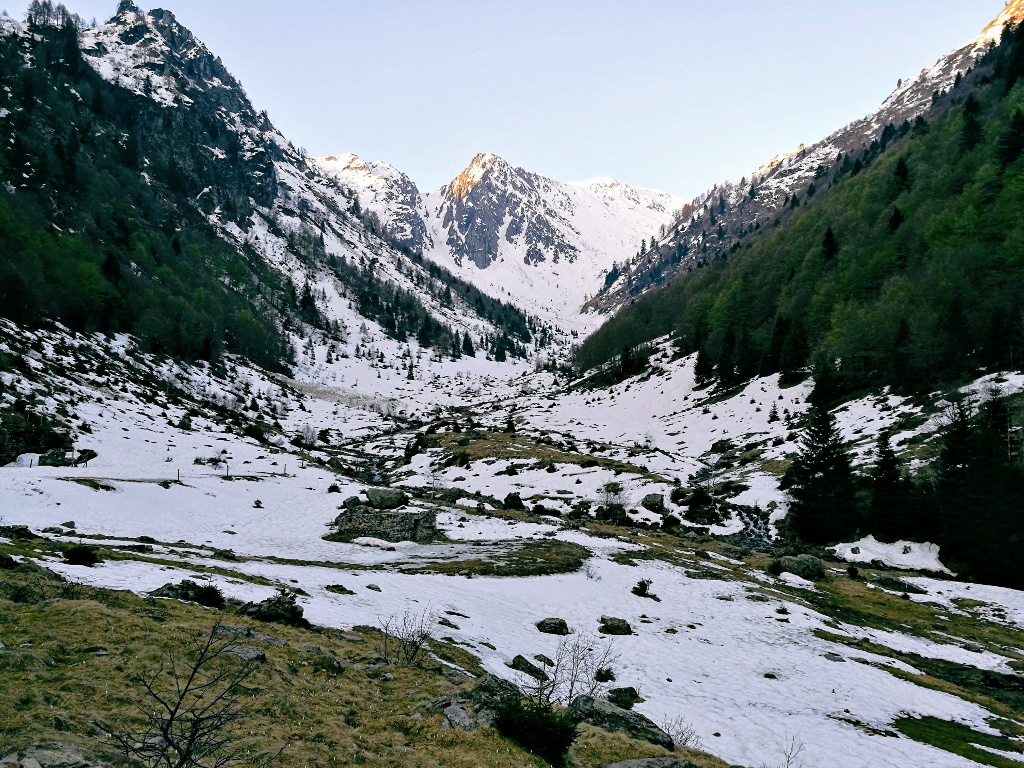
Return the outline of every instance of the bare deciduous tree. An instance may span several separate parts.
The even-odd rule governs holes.
[[[591,634],[572,634],[561,639],[552,664],[545,664],[543,668],[548,680],[522,679],[522,685],[537,702],[547,705],[554,704],[567,705],[579,695],[596,696],[603,694],[614,680],[613,668],[621,655],[616,651],[614,642]]]
[[[661,725],[662,730],[672,737],[673,741],[677,747],[682,747],[700,750],[703,746],[700,738],[695,729],[681,716],[671,717],[666,716]]]
[[[386,664],[399,664],[413,667],[428,648],[434,616],[427,608],[419,614],[407,610],[402,616],[394,615],[378,620],[382,633],[379,645],[380,655]]]
[[[134,675],[131,679],[145,690],[146,704],[141,715],[144,726],[112,733],[112,737],[126,756],[137,760],[149,768],[225,768],[240,761],[249,749],[239,727],[249,716],[244,695],[238,686],[254,674],[259,663],[256,659],[242,659],[229,652],[236,639],[233,634],[222,632],[219,621],[207,634],[192,637],[193,647],[184,659],[169,652],[166,659],[159,667]],[[257,762],[267,765],[280,753]]]

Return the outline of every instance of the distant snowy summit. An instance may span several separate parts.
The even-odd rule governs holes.
[[[660,236],[684,200],[663,192],[634,187],[606,177],[571,183],[561,182],[512,165],[494,154],[481,153],[453,180],[437,192],[421,193],[409,177],[386,163],[367,162],[350,153],[317,160],[324,173],[349,192],[395,241],[414,249],[496,297],[509,300],[525,310],[572,330],[588,330],[598,318],[581,315],[582,304],[602,288],[607,275],[619,264],[631,259],[649,239]]]

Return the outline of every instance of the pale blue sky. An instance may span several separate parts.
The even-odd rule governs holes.
[[[776,154],[817,139],[874,109],[902,78],[910,76],[978,33],[1004,6],[999,0],[622,0],[162,0],[165,6],[207,43],[241,81],[257,107],[267,109],[277,126],[294,142],[317,156],[352,151],[367,159],[385,160],[407,172],[423,189],[436,189],[462,170],[478,151],[495,152],[513,163],[567,181],[609,174],[631,184],[659,188],[690,197],[720,181],[737,179]],[[117,0],[65,0],[72,11],[102,20],[112,15]]]

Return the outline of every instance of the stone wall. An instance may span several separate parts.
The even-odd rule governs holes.
[[[420,542],[432,540],[436,535],[436,512],[429,510],[408,510],[388,511],[376,510],[365,507],[358,507],[351,510],[345,510],[336,518],[334,525],[338,534],[357,537],[364,536],[377,538],[392,542],[409,541]]]

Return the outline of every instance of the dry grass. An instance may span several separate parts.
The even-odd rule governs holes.
[[[268,660],[247,683],[253,714],[246,726],[254,742],[252,759],[286,748],[280,759],[283,768],[323,768],[356,765],[402,768],[541,768],[543,762],[487,727],[470,733],[443,729],[441,716],[429,716],[427,704],[473,684],[469,677],[460,678],[433,659],[420,668],[378,667],[376,633],[367,627],[351,633],[324,629],[305,630],[274,624],[261,624],[233,614],[169,600],[144,600],[131,593],[82,587],[75,600],[56,599],[26,605],[5,599],[15,586],[52,575],[19,571],[0,571],[0,657],[0,755],[38,743],[55,741],[73,744],[103,757],[114,753],[97,722],[115,728],[128,722],[145,699],[140,687],[129,680],[132,674],[160,662],[167,652],[185,652],[192,634],[208,632],[218,619],[275,635],[286,642],[285,646],[263,645],[252,639],[239,642],[263,648]],[[591,768],[615,760],[666,754],[658,748],[584,726],[574,754],[573,768]],[[430,645],[435,655],[479,675],[479,660],[463,649],[435,640]],[[719,768],[725,764],[703,754],[685,755],[698,765]],[[329,654],[352,662],[341,672],[322,662]]]

